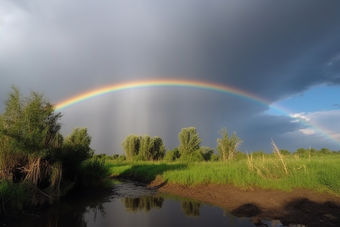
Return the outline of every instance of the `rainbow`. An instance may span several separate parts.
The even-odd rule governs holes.
[[[217,92],[224,93],[231,95],[254,102],[267,107],[271,104],[271,102],[260,97],[245,91],[235,88],[229,86],[212,83],[208,82],[188,80],[147,80],[145,81],[130,82],[124,83],[111,85],[80,94],[69,99],[65,100],[61,102],[56,105],[56,110],[60,110],[70,106],[102,95],[121,91],[131,89],[138,88],[161,87],[174,87],[195,88]]]
[[[139,88],[162,87],[174,87],[193,88],[207,90],[226,94],[230,95],[253,102],[266,107],[270,106],[270,105],[280,112],[285,115],[290,116],[290,112],[281,107],[272,104],[272,102],[254,94],[233,87],[204,81],[188,80],[169,80],[166,79],[162,80],[150,80],[131,82],[127,82],[108,86],[96,89],[86,92],[80,94],[63,101],[57,104],[55,110],[61,110],[81,102],[100,96],[107,94],[126,90],[131,89]],[[310,127],[310,128],[334,142],[338,145],[340,145],[339,140],[330,134],[327,130],[322,128],[302,119],[299,119],[299,122],[306,126]]]

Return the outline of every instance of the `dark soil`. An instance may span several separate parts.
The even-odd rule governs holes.
[[[234,216],[241,217],[252,217],[253,222],[257,224],[260,219],[273,220],[279,219],[285,227],[294,224],[302,224],[308,227],[340,226],[340,198],[326,193],[319,193],[314,191],[303,189],[296,189],[290,192],[278,190],[273,190],[249,187],[245,189],[229,185],[214,185],[214,184],[195,186],[185,186],[177,184],[171,184],[162,182],[158,180],[155,180],[149,184],[149,187],[156,187],[161,192],[171,193],[181,196],[195,199],[225,208],[231,212]]]

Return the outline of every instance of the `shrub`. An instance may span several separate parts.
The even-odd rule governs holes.
[[[78,171],[76,184],[78,189],[90,189],[105,185],[105,182],[104,182],[108,175],[108,171],[105,167],[105,159],[93,158],[91,159],[86,161],[81,164],[79,171]]]
[[[239,151],[235,154],[235,158],[234,156],[235,160],[238,160],[247,159],[247,155],[240,151]]]
[[[219,155],[215,154],[212,154],[210,157],[210,161],[219,161],[220,158]]]
[[[164,157],[164,160],[168,162],[172,162],[176,160],[180,157],[179,153],[178,148],[175,148],[171,151],[167,151]]]
[[[115,160],[119,158],[119,154],[115,154],[112,156],[114,160]]]
[[[190,162],[200,162],[204,161],[204,158],[202,153],[201,150],[196,150],[196,151],[190,154],[182,154],[180,158],[181,161]]]
[[[91,142],[91,138],[88,134],[86,128],[77,128],[73,130],[71,135],[65,138],[61,154],[59,156],[61,162],[63,166],[63,178],[69,181],[75,181],[82,162],[92,157],[94,152],[89,146]]]
[[[200,146],[200,149],[202,153],[203,157],[205,161],[209,161],[211,159],[211,155],[214,153],[214,149],[209,147],[202,146],[201,148]]]
[[[127,160],[125,155],[120,155],[117,160],[120,161],[126,161]]]

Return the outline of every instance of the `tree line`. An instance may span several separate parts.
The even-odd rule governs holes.
[[[122,144],[125,155],[120,155],[115,154],[111,159],[122,160],[126,160],[130,161],[135,160],[151,161],[158,160],[173,161],[177,160],[188,161],[227,161],[237,159],[246,159],[248,155],[238,150],[239,147],[243,141],[234,132],[230,135],[225,127],[220,130],[219,133],[222,137],[217,139],[217,145],[216,149],[200,145],[202,141],[195,127],[190,127],[186,128],[182,128],[178,135],[179,142],[179,146],[167,152],[163,143],[161,137],[156,137],[159,145],[154,147],[152,138],[147,135],[142,136],[138,135],[128,135]],[[312,148],[307,149],[303,148],[299,148],[294,153],[284,149],[279,150],[281,155],[293,155],[301,157],[321,156],[325,155],[340,154],[340,151],[331,151],[327,148],[323,148],[319,150]],[[260,150],[260,151],[251,152],[253,157],[262,157],[270,155]]]
[[[178,135],[180,145],[171,151],[166,152],[165,147],[161,138],[157,136],[152,138],[147,135],[142,136],[138,135],[128,135],[122,143],[125,154],[126,160],[130,161],[133,160],[137,160],[150,161],[163,159],[169,161],[174,161],[178,159],[189,161],[205,161],[222,159],[220,160],[227,161],[234,158],[238,151],[237,149],[242,142],[242,140],[236,136],[235,131],[229,138],[227,128],[223,128],[218,132],[221,134],[222,138],[217,139],[217,151],[219,152],[219,156],[214,153],[214,149],[209,147],[201,146],[201,140],[195,127],[189,127],[187,128],[183,128]],[[118,159],[118,156],[114,157]]]

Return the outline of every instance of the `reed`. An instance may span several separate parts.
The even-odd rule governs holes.
[[[274,153],[276,153],[279,157],[280,160],[282,164],[286,174],[288,175],[288,171],[285,163],[283,159],[282,155],[280,151],[277,147],[274,141],[272,139],[272,144],[274,148]]]

